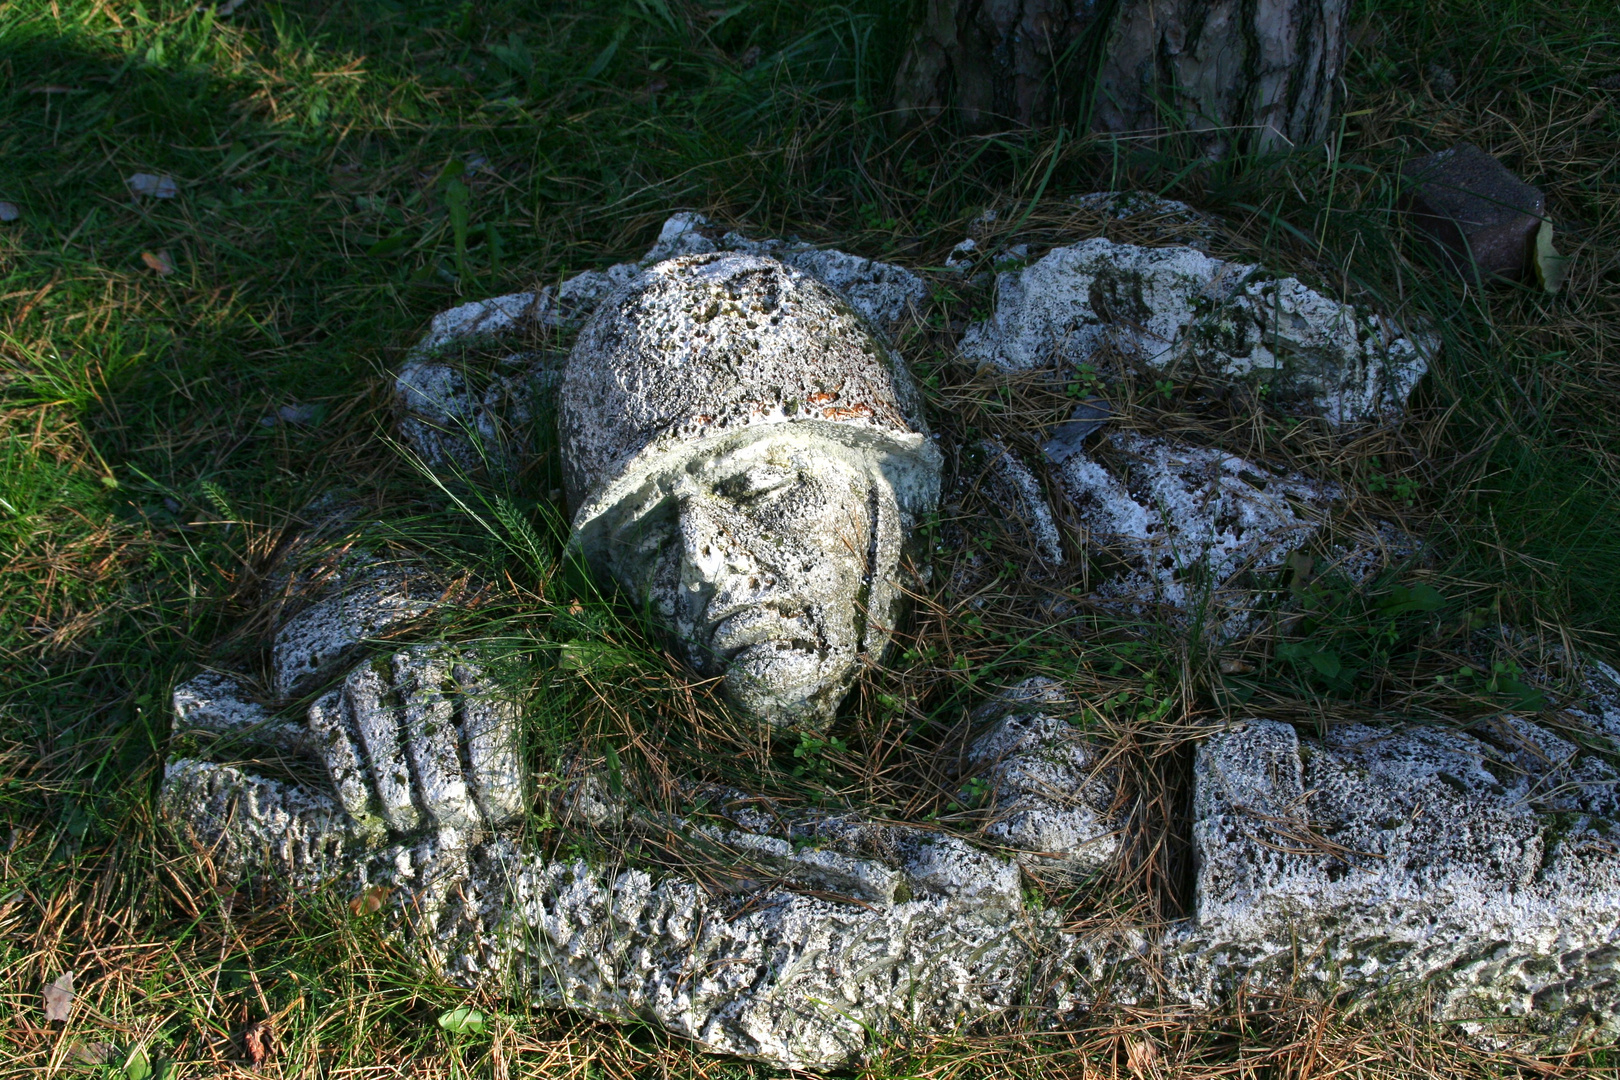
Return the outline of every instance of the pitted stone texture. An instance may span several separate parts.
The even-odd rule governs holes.
[[[419,566],[374,564],[330,581],[328,595],[286,619],[276,632],[271,652],[273,689],[280,698],[293,698],[312,691],[338,672],[364,643],[395,630],[433,610],[444,597],[444,586]]]
[[[771,257],[802,271],[840,293],[873,326],[890,337],[926,302],[930,291],[924,279],[901,267],[832,249],[822,249],[803,242],[769,239],[757,242],[731,230],[721,234],[700,214],[678,214],[667,221],[658,240],[643,259],[643,265],[679,256],[723,252],[733,252]]]
[[[235,766],[180,758],[168,762],[160,797],[160,811],[192,842],[205,849],[221,868],[233,873],[269,872],[293,889],[311,886],[340,874],[352,864],[354,846],[341,809],[331,798],[298,786],[252,775]]]
[[[1225,263],[1190,248],[1146,248],[1095,238],[1073,246],[1056,248],[1030,266],[997,275],[995,308],[988,320],[970,326],[961,340],[961,351],[967,359],[1014,371],[1095,361],[1099,352],[1110,347],[1159,367],[1199,308],[1227,300],[1256,266]]]
[[[538,329],[564,330],[579,327],[612,294],[633,284],[653,264],[680,256],[732,252],[777,258],[837,291],[873,327],[891,336],[929,296],[925,281],[901,267],[799,242],[774,240],[754,241],[735,232],[720,233],[701,215],[681,212],[666,221],[657,241],[641,260],[583,272],[537,292],[513,294],[459,306],[436,316],[396,377],[395,396],[400,413],[399,436],[431,468],[455,467],[470,473],[490,466],[512,469],[529,448],[522,429],[533,418],[532,398],[555,384],[558,373],[554,358],[520,353],[507,357],[498,370],[472,388],[466,370],[451,355],[456,348],[478,343],[518,342]]]
[[[539,1005],[567,1006],[615,1020],[651,1021],[721,1052],[761,1058],[789,1067],[845,1067],[864,1056],[869,1031],[881,1034],[916,1026],[943,1034],[1041,1000],[1055,973],[1073,983],[1055,913],[1024,912],[1016,865],[949,835],[815,811],[770,813],[727,807],[724,820],[774,828],[775,832],[673,821],[663,827],[690,830],[780,870],[777,878],[826,895],[807,895],[770,884],[741,894],[716,894],[676,877],[656,882],[640,870],[611,871],[574,861],[550,862],[518,845],[511,821],[496,835],[442,825],[444,785],[416,789],[423,820],[409,830],[378,813],[379,830],[362,828],[337,801],[252,776],[233,767],[178,760],[169,769],[161,802],[169,820],[220,855],[228,870],[270,875],[300,889],[337,879],[356,895],[387,895],[392,919],[411,947],[442,975],[474,988],[523,994]],[[377,808],[376,763],[367,758],[384,725],[353,718],[357,704],[345,698],[331,705],[347,730],[343,765],[364,788],[367,805]],[[443,674],[442,660],[420,655],[393,658],[419,683]],[[598,815],[606,827],[625,822],[622,813]],[[410,728],[395,728],[401,739],[416,739]],[[1064,1002],[1079,1002],[1070,986]]]
[[[537,1003],[568,1005],[617,1020],[651,1019],[712,1049],[801,1068],[845,1066],[861,1059],[869,1030],[881,1035],[912,1025],[944,1033],[1015,1007],[1024,999],[1041,944],[1056,937],[1048,920],[1000,911],[984,920],[948,901],[922,899],[887,905],[848,905],[781,891],[768,892],[740,911],[679,880],[654,881],[638,869],[612,875],[575,863],[548,864],[508,852],[492,877],[511,882],[495,936],[507,937],[513,982],[531,987]]]
[[[203,672],[175,687],[172,697],[174,715],[172,729],[175,735],[202,732],[224,737],[232,748],[262,748],[275,753],[306,755],[313,751],[304,726],[279,716],[256,700],[238,678],[215,672]]]
[[[1251,721],[1207,741],[1197,755],[1194,836],[1197,877],[1197,917],[1168,940],[1168,975],[1177,995],[1208,1004],[1244,984],[1286,988],[1302,975],[1328,993],[1424,984],[1439,1019],[1463,1021],[1484,1034],[1497,1030],[1492,1018],[1506,1018],[1507,1030],[1566,1036],[1588,1023],[1590,1036],[1604,1042],[1620,1031],[1620,996],[1616,992],[1616,942],[1620,940],[1620,860],[1612,821],[1580,813],[1542,814],[1517,790],[1505,788],[1491,766],[1502,759],[1494,748],[1459,732],[1428,728],[1335,727],[1324,740],[1301,740],[1287,724]]]
[[[317,701],[310,711],[310,727],[320,740],[330,779],[357,833],[375,837],[385,832],[403,836],[427,824],[472,836],[509,822],[523,814],[521,759],[515,706],[495,692],[477,663],[454,647],[424,644],[364,663],[353,669],[339,689]]]
[[[1097,239],[1054,249],[1032,265],[997,277],[995,309],[988,320],[968,327],[960,346],[965,358],[1012,371],[1083,363],[1109,368],[1115,355],[1163,372],[1187,365],[1218,381],[1244,385],[1288,410],[1322,416],[1335,426],[1398,417],[1437,344],[1431,336],[1405,334],[1385,320],[1360,315],[1354,307],[1325,298],[1293,278],[1270,279],[1252,265],[1224,262],[1187,246],[1150,248]]]
[[[507,356],[481,389],[473,385],[467,370],[451,360],[424,356],[406,361],[396,378],[395,391],[400,411],[398,434],[426,465],[436,468],[452,465],[469,474],[492,466],[510,468],[516,465],[531,446],[523,430],[533,417],[535,396],[556,382],[558,363],[524,354]]]
[[[1089,536],[1090,546],[1117,559],[1121,567],[1096,589],[1098,596],[1164,605],[1190,613],[1207,611],[1220,633],[1238,633],[1247,625],[1250,591],[1237,586],[1242,572],[1272,570],[1319,531],[1338,492],[1334,486],[1296,475],[1279,475],[1270,469],[1216,449],[1196,447],[1128,432],[1108,437],[1109,456],[1074,454],[1057,469],[1059,478]]]
[[[1620,672],[1602,661],[1588,660],[1582,667],[1583,700],[1570,710],[1575,716],[1595,730],[1620,744]]]
[[[987,494],[1008,516],[1003,523],[1017,522],[1028,534],[1028,538],[1038,558],[1048,567],[1062,567],[1064,560],[1061,535],[1039,482],[1027,465],[1008,449],[1000,439],[991,438],[980,445],[991,465]]]
[[[966,757],[987,789],[985,835],[1020,852],[1015,860],[1036,878],[1072,883],[1094,876],[1116,857],[1120,848],[1119,806],[1121,777],[1118,768],[1108,764],[1098,743],[1067,720],[1059,685],[1049,679],[1032,679],[1012,689],[990,712],[1006,714],[974,741]]]
[[[581,508],[598,497],[604,485],[623,476],[632,462],[702,439],[766,425],[820,423],[830,431],[868,434],[871,445],[916,446],[926,431],[920,396],[901,359],[875,339],[845,301],[814,279],[775,260],[751,255],[689,256],[657,264],[587,323],[572,353],[563,378],[560,421],[570,505]]]

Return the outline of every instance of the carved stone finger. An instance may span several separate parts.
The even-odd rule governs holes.
[[[390,831],[397,834],[412,832],[422,824],[422,816],[413,798],[412,772],[391,670],[387,659],[380,657],[355,667],[345,680],[341,692],[343,706],[359,736],[381,813]]]
[[[483,818],[471,795],[462,760],[452,673],[452,654],[440,648],[425,647],[394,654],[392,661],[396,691],[403,704],[403,739],[414,769],[422,808],[440,825],[464,832],[481,830]]]
[[[461,729],[468,755],[473,793],[489,825],[497,827],[521,816],[525,808],[519,717],[515,702],[499,694],[489,683],[480,665],[469,659],[453,665],[453,679],[459,693]]]
[[[385,831],[385,823],[378,813],[360,740],[346,709],[342,690],[332,690],[312,704],[307,715],[311,736],[324,762],[334,791],[353,828],[361,835],[379,838]]]

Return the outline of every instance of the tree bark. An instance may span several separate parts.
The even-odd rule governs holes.
[[[1344,58],[1348,0],[929,0],[895,80],[895,111],[911,122],[953,112],[968,130],[1074,122],[1123,136],[1154,137],[1175,132],[1193,132],[1200,152],[1217,158],[1237,149],[1264,151],[1319,143],[1330,135],[1337,86]]]

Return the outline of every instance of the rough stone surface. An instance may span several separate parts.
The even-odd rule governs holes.
[[[1620,938],[1620,864],[1613,821],[1591,812],[1613,805],[1599,783],[1559,781],[1556,770],[1582,767],[1567,761],[1546,772],[1542,753],[1560,757],[1566,750],[1520,720],[1511,725],[1521,742],[1515,753],[1459,732],[1417,727],[1342,726],[1320,740],[1301,740],[1289,725],[1254,720],[1208,740],[1198,753],[1193,831],[1197,868],[1197,916],[1171,936],[1168,974],[1178,993],[1192,1000],[1214,1001],[1238,985],[1285,987],[1299,974],[1326,993],[1427,985],[1437,1018],[1472,1022],[1488,1032],[1488,1018],[1505,1018],[1518,1030],[1565,1035],[1584,1022],[1601,1042],[1620,1030],[1614,971]],[[1556,813],[1538,804],[1537,789],[1575,808]]]
[[[1569,711],[1592,728],[1611,739],[1620,741],[1620,672],[1600,661],[1588,661],[1582,668],[1582,681],[1586,698]]]
[[[386,838],[437,828],[472,839],[517,820],[526,809],[515,705],[494,690],[476,659],[454,646],[418,645],[356,664],[338,687],[311,703],[301,742],[323,766],[329,783],[324,792],[316,792],[202,762],[179,759],[168,766],[164,799],[173,819],[184,822],[208,843],[226,844],[226,865],[240,869],[254,864],[253,855],[279,827],[294,830],[267,867],[292,878],[342,866],[325,862],[337,851],[357,852]],[[249,832],[234,838],[227,804],[230,786],[240,783],[253,797],[237,812]]]
[[[1038,559],[1049,567],[1058,567],[1064,563],[1061,535],[1039,482],[1029,468],[998,439],[991,438],[981,445],[990,464],[989,493],[991,499],[1008,513],[1010,521],[1016,522],[1028,533]]]
[[[995,308],[988,320],[968,327],[960,343],[965,358],[1009,370],[1084,364],[1110,370],[1119,358],[1160,371],[1195,370],[1218,382],[1243,385],[1287,410],[1322,416],[1335,426],[1384,419],[1400,414],[1436,345],[1428,336],[1406,334],[1384,320],[1361,315],[1354,307],[1321,296],[1293,278],[1268,278],[1251,265],[1224,262],[1189,247],[1144,248],[1098,238],[1055,249],[1028,267],[997,275]]]
[[[580,327],[606,298],[636,281],[648,267],[673,257],[733,251],[776,258],[834,289],[879,332],[892,335],[929,296],[924,280],[901,267],[795,241],[754,241],[735,232],[721,232],[700,215],[681,212],[666,221],[657,241],[642,259],[578,274],[553,287],[465,304],[436,316],[397,374],[395,388],[401,439],[431,468],[453,466],[470,473],[493,465],[510,469],[529,448],[522,429],[532,419],[534,395],[554,385],[559,372],[555,356],[520,353],[504,358],[491,373],[474,373],[456,360],[455,349],[475,344],[517,340],[538,328],[562,330]]]
[[[1036,877],[1074,884],[1094,875],[1116,858],[1120,845],[1117,809],[1120,779],[1119,770],[1105,762],[1096,742],[1067,719],[1074,710],[1053,679],[1032,679],[1016,687],[990,711],[1006,713],[974,741],[967,756],[985,795],[986,836],[1018,852],[1016,862]],[[963,790],[962,802],[974,802],[971,790]]]
[[[333,583],[332,593],[286,619],[276,632],[271,652],[273,689],[280,698],[292,698],[310,692],[339,672],[365,641],[375,639],[433,610],[443,596],[443,587],[424,568],[404,565],[372,565],[368,571],[354,572]]]
[[[1527,277],[1535,238],[1545,216],[1543,192],[1519,179],[1498,160],[1471,143],[1461,144],[1408,162],[1402,170],[1402,180],[1408,187],[1403,201],[1411,220],[1463,277],[1472,280],[1475,271],[1515,279]]]
[[[412,946],[443,974],[467,985],[523,993],[539,1004],[569,1006],[612,1019],[654,1022],[714,1049],[797,1067],[843,1067],[862,1057],[868,1034],[914,1025],[941,1032],[972,1024],[1041,998],[1060,938],[1052,913],[1024,912],[1017,867],[952,836],[814,811],[770,815],[717,798],[722,817],[657,823],[720,843],[744,860],[774,869],[772,880],[814,890],[814,896],[773,883],[728,896],[676,878],[657,880],[637,868],[614,872],[573,861],[549,862],[523,847],[512,819],[471,824],[463,787],[427,780],[422,760],[436,752],[433,733],[409,716],[367,716],[386,706],[371,683],[381,669],[361,664],[318,726],[341,726],[340,751],[326,755],[335,785],[352,793],[333,798],[253,776],[238,768],[183,759],[170,763],[162,796],[165,815],[229,869],[272,875],[306,890],[326,880],[357,894],[381,885]],[[405,699],[444,672],[443,654],[417,650],[392,657],[393,684]],[[407,779],[420,814],[409,822],[388,811],[386,789],[403,756],[413,766]],[[597,790],[595,821],[611,827],[627,823]]]
[[[305,755],[311,751],[304,726],[279,716],[252,695],[238,678],[215,672],[203,672],[177,686],[172,693],[174,734],[181,735],[200,732],[224,737],[227,745],[236,748],[263,748],[280,753]]]
[[[656,264],[591,317],[570,356],[559,395],[559,430],[576,543],[596,571],[659,616],[698,671],[724,676],[724,690],[736,706],[772,725],[813,729],[829,724],[865,655],[879,655],[889,639],[902,595],[897,576],[902,548],[916,520],[937,503],[941,457],[927,436],[919,396],[904,365],[836,293],[802,272],[760,255],[686,255]]]
[[[1088,547],[1115,565],[1095,591],[1099,596],[1165,606],[1208,616],[1210,624],[1230,633],[1245,628],[1252,593],[1239,578],[1247,571],[1271,571],[1319,531],[1338,492],[1334,487],[1296,475],[1284,475],[1222,451],[1123,432],[1107,437],[1108,455],[1080,453],[1067,458],[1056,473],[1088,537]]]
[[[874,328],[891,337],[926,301],[930,292],[924,279],[901,267],[832,249],[819,248],[801,241],[770,239],[756,242],[734,231],[720,232],[699,214],[679,214],[666,221],[658,241],[643,259],[643,266],[676,256],[720,252],[734,252],[772,257],[805,273],[841,294]]]

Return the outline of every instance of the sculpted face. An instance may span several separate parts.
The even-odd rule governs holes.
[[[627,500],[607,532],[606,567],[629,595],[669,628],[691,667],[704,674],[723,676],[726,695],[743,710],[787,727],[818,726],[829,721],[854,678],[863,652],[879,650],[888,641],[890,611],[873,611],[872,582],[892,580],[898,559],[894,492],[845,446],[798,431],[786,430],[737,446],[721,446],[697,456]],[[880,587],[876,600],[884,608],[893,591]]]
[[[927,433],[920,396],[902,361],[843,298],[818,281],[776,260],[752,255],[719,254],[677,258],[651,266],[601,305],[582,329],[565,367],[558,401],[562,461],[577,546],[600,578],[609,578],[669,631],[683,657],[701,674],[722,677],[726,694],[739,709],[773,727],[815,731],[830,724],[864,657],[878,657],[889,638],[899,597],[900,547],[913,524],[937,504],[941,460]]]

